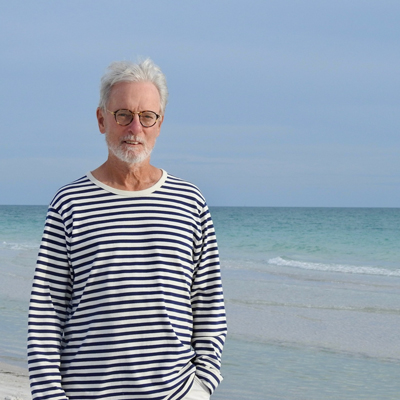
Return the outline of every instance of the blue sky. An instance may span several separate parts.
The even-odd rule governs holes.
[[[400,2],[380,0],[314,1],[305,0],[255,1],[196,0],[142,1],[127,0],[1,1],[0,28],[1,81],[0,102],[0,204],[48,204],[57,189],[103,163],[107,154],[104,138],[98,131],[95,115],[98,99],[99,80],[110,61],[149,56],[162,68],[167,77],[170,95],[162,131],[152,157],[153,164],[198,185],[211,206],[290,206],[399,207],[400,201],[400,84],[400,23]]]

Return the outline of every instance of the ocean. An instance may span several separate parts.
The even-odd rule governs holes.
[[[229,334],[223,356],[222,372],[224,380],[213,396],[212,400],[379,400],[400,400],[400,209],[358,208],[280,208],[210,207],[218,238],[228,319]],[[0,206],[0,361],[25,366],[25,345],[28,303],[35,262],[46,212],[46,206]]]

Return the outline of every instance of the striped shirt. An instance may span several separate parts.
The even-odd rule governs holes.
[[[49,399],[180,400],[190,391],[195,374],[212,393],[222,379],[220,373],[221,355],[226,333],[226,323],[217,244],[212,220],[204,198],[196,186],[163,172],[161,180],[151,188],[141,191],[121,191],[102,184],[89,173],[80,179],[59,189],[49,207],[32,289],[29,314],[28,357],[32,395],[34,399]]]

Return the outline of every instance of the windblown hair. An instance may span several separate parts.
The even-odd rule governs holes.
[[[108,67],[106,72],[101,79],[99,108],[105,111],[109,98],[112,87],[119,82],[152,82],[156,87],[160,96],[160,111],[163,116],[168,98],[168,90],[165,76],[157,65],[155,65],[151,59],[148,58],[136,64],[129,61],[118,61],[111,63]]]

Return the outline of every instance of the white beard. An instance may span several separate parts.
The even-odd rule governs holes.
[[[121,139],[120,144],[115,144],[111,142],[107,133],[106,132],[105,137],[106,141],[109,151],[120,160],[126,163],[131,164],[141,163],[149,157],[150,157],[153,148],[148,148],[145,143],[141,140],[136,138],[132,135],[127,136]],[[126,146],[123,142],[125,141],[135,141],[141,143],[142,149],[143,150],[139,151],[132,149],[126,148]]]

